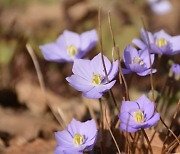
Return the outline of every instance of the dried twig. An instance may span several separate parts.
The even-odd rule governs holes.
[[[180,99],[176,108],[176,110],[171,121],[170,127],[169,128],[171,129],[176,118],[178,112],[180,108]],[[163,144],[163,148],[161,149],[165,149],[164,148],[169,136],[169,130],[166,136]]]
[[[99,39],[100,45],[100,49],[102,62],[105,73],[106,81],[109,83],[110,82],[108,78],[108,74],[106,68],[103,55],[104,55],[103,52],[104,52],[102,42],[102,38],[101,23],[101,8],[99,8],[98,20],[99,26],[99,33],[100,41]],[[114,104],[118,111],[119,111],[118,105],[117,104],[113,93],[111,89],[110,88],[109,93],[112,99]]]
[[[170,133],[171,133],[178,143],[180,146],[180,141],[176,135],[174,133],[165,123],[161,117],[160,118],[160,119],[163,124],[166,128],[166,130],[167,128]]]
[[[154,96],[154,89],[153,82],[152,67],[151,54],[151,50],[150,41],[147,30],[144,20],[143,16],[141,19],[142,21],[143,27],[145,31],[146,36],[148,43],[148,54],[149,52],[148,56],[149,54],[150,69],[150,81],[151,85],[152,97],[153,102],[155,103]]]
[[[108,13],[108,19],[109,27],[113,43],[113,47],[117,54],[118,58],[118,63],[119,73],[119,77],[120,85],[122,85],[122,80],[123,82],[125,87],[126,97],[125,95],[126,100],[129,100],[129,93],[127,84],[124,76],[122,72],[121,61],[121,60],[119,52],[119,47],[117,46],[115,41],[113,32],[112,27],[111,21],[110,10]]]
[[[175,140],[166,148],[161,150],[163,150],[162,153],[163,154],[167,152],[168,154],[171,153],[172,150],[176,147],[177,147],[178,142]],[[180,139],[180,134],[178,137],[179,141]]]
[[[119,147],[115,138],[111,130],[110,125],[107,118],[107,111],[106,113],[107,109],[107,102],[105,105],[105,118],[107,123],[108,129],[114,142],[119,154],[121,154]]]
[[[97,119],[93,109],[91,103],[95,103],[93,102],[89,102],[92,100],[88,99],[85,99],[87,98],[83,97],[83,101],[84,101],[89,111],[91,118],[93,118],[95,121],[98,126],[98,124]]]
[[[99,30],[100,44],[100,49],[102,61],[103,67],[105,72],[106,80],[109,84],[109,81],[108,76],[104,60],[103,53],[102,37],[101,24],[101,8],[99,8],[98,20],[99,24]],[[114,141],[119,153],[120,153],[120,150],[119,149],[116,141],[110,128],[109,123],[108,124],[109,131]],[[110,92],[109,90],[110,94],[110,96],[111,96],[116,107],[119,112],[119,109],[113,94],[112,90],[110,88]]]
[[[150,153],[153,154],[153,153],[152,149],[151,144],[145,131],[143,130],[145,129],[141,129],[142,132],[147,142],[148,146],[150,150]]]
[[[50,104],[48,98],[46,94],[46,90],[42,74],[39,64],[35,55],[31,46],[29,45],[31,44],[26,44],[26,46],[27,50],[31,57],[35,67],[37,74],[41,90],[43,94],[45,99],[48,106],[52,112],[54,116],[63,128],[64,129],[66,128],[66,124],[63,117],[64,117],[62,113],[63,113],[61,109],[59,107],[58,109],[59,117],[55,114],[53,109]]]

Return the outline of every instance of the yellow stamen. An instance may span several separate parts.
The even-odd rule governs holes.
[[[71,56],[75,56],[73,55],[77,54],[78,51],[75,45],[71,45],[67,47],[67,53]]]
[[[84,136],[81,135],[77,133],[77,134],[74,135],[73,143],[78,146],[82,145],[84,141]]]
[[[156,39],[156,43],[155,41],[156,46],[161,47],[168,45],[167,44],[167,40],[164,38],[160,38]]]
[[[136,113],[135,111],[133,116],[135,121],[135,122],[139,123],[143,123],[144,121],[144,115],[142,111],[140,110],[139,109]]]
[[[100,75],[101,74],[95,75],[93,71],[92,78],[92,83],[98,85],[100,84],[102,80],[102,76]]]
[[[132,64],[136,63],[137,64],[143,65],[144,63],[144,62],[140,57],[136,57],[138,58],[134,58],[132,61]]]

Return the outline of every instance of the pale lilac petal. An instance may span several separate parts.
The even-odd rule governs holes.
[[[167,0],[159,1],[156,0],[156,2],[150,4],[152,11],[158,15],[163,15],[170,12],[172,9],[172,4],[168,1]]]
[[[180,75],[180,65],[178,64],[173,64],[170,69],[170,70],[174,75],[177,80],[179,79]]]
[[[148,69],[144,71],[136,74],[140,75],[138,76],[145,76],[150,74],[151,73],[151,69]],[[157,70],[156,69],[152,69],[152,73],[156,73]]]
[[[169,44],[165,46],[160,48],[162,54],[171,55],[173,54],[171,53],[173,53],[169,43],[167,43]]]
[[[49,44],[41,45],[40,48],[42,51],[44,58],[49,61],[54,61],[58,62],[63,61],[72,61],[72,59],[67,55],[66,51],[62,50],[61,49],[56,43],[47,43]]]
[[[155,41],[153,36],[151,32],[145,31],[142,27],[141,31],[141,35],[142,39],[145,43],[147,46],[150,42],[150,44],[154,43],[154,41]],[[147,39],[147,35],[149,37]],[[149,41],[148,43],[148,39],[149,38]]]
[[[142,51],[141,58],[142,58],[144,63],[145,63],[146,67],[146,68],[150,68],[151,64],[150,66],[149,52],[148,50],[144,50],[146,51]],[[154,56],[155,58],[154,54],[150,54],[151,62],[152,65],[154,62]]]
[[[65,51],[67,52],[67,43],[64,35],[63,34],[59,36],[56,41],[56,44],[60,47]]]
[[[66,130],[61,131],[55,132],[55,136],[57,141],[59,142],[59,138],[61,140],[62,139],[67,142],[72,142],[72,137],[70,133]]]
[[[146,122],[142,122],[144,123],[136,123],[136,125],[132,126],[137,129],[143,128],[147,128],[147,126],[148,126]]]
[[[167,40],[165,41],[169,41],[172,37],[167,33],[163,30],[159,30],[161,31],[154,33],[154,36],[157,40],[159,38],[163,38]]]
[[[73,139],[71,135],[67,130],[62,130],[64,131],[55,132],[55,136],[58,143],[58,145],[62,146],[63,147],[69,148],[73,146]]]
[[[76,119],[73,118],[69,125],[68,126],[67,130],[70,132],[73,137],[76,133],[80,133],[81,122],[76,120]]]
[[[72,87],[74,87],[76,90],[81,91],[87,91],[91,90],[94,86],[93,87],[92,83],[77,75],[73,75],[71,76],[66,78],[66,79]]]
[[[80,35],[81,47],[81,51],[85,52],[85,53],[92,49],[96,44],[98,40],[98,38],[96,30],[92,30],[85,32]]]
[[[89,98],[98,99],[96,98],[101,98],[103,94],[103,92],[105,92],[112,88],[113,85],[115,84],[116,80],[113,81],[107,84],[103,85],[98,85],[94,87],[94,88],[87,92],[83,93],[83,96]]]
[[[112,88],[114,85],[116,81],[117,80],[114,80],[106,84],[97,86],[98,87],[94,87],[98,90],[97,91],[101,93],[101,92],[105,92]]]
[[[130,115],[132,114],[128,112],[124,112],[118,115],[118,116],[121,122],[129,125],[129,126],[133,126],[137,124],[135,122],[133,116],[134,115]],[[138,111],[136,110],[138,109],[134,110],[134,111]],[[133,112],[132,110],[131,112]]]
[[[175,36],[173,37],[172,37],[170,41],[171,45],[171,47],[173,51],[172,55],[175,54],[176,54],[180,53],[180,36]]]
[[[94,144],[96,140],[96,138],[93,138],[93,139],[87,142],[86,142],[80,146],[76,146],[69,148],[63,148],[63,150],[64,154],[83,154],[83,151],[86,150],[92,150],[92,149],[94,146]]]
[[[147,119],[145,120],[149,120],[152,116],[154,112],[154,103],[149,100],[146,96],[146,95],[143,94],[136,102],[138,103],[140,107],[144,112],[145,115]]]
[[[142,65],[135,63],[133,64],[129,64],[129,69],[133,72],[140,73],[144,72],[147,68],[146,68]]]
[[[84,146],[81,146],[77,147],[67,148],[63,149],[63,154],[83,154],[83,151],[85,147]]]
[[[64,154],[64,153],[61,146],[57,146],[55,149],[54,154]]]
[[[113,78],[114,79],[118,72],[118,60],[116,60],[116,61],[112,63],[111,68],[108,74],[108,78],[110,82]]]
[[[132,72],[132,71],[128,69],[122,68],[122,73],[124,74],[128,74]]]
[[[146,127],[144,128],[149,128],[155,125],[160,119],[160,115],[161,114],[157,113],[156,114],[155,113],[153,117],[152,117],[147,121],[146,122]]]
[[[132,101],[122,101],[121,110],[121,112],[119,113],[128,112],[130,113],[131,112],[139,109],[139,107],[137,103]]]
[[[74,57],[74,59],[82,59],[86,53],[79,51],[78,52]]]
[[[142,49],[142,50],[146,48],[147,46],[143,41],[137,38],[136,38],[132,40],[132,43],[136,45],[138,48]]]
[[[76,75],[78,75],[88,81],[91,82],[92,80],[93,71],[90,65],[90,60],[76,59],[75,61],[74,59],[73,69],[72,67],[72,72]]]
[[[66,41],[67,46],[71,45],[75,45],[78,50],[80,46],[80,37],[78,33],[77,35],[77,33],[66,30],[65,30],[63,34]]]
[[[151,58],[150,60],[148,56],[148,59],[146,63],[146,67],[149,68],[150,68],[151,65],[150,66],[150,61],[151,59],[151,64],[153,64],[154,63],[155,55],[154,54],[150,54],[150,58]]]
[[[105,73],[102,61],[101,54],[100,52],[98,55],[94,57],[91,61],[91,66],[93,70],[94,73],[96,74],[100,74],[104,76],[105,76]],[[104,57],[104,61],[107,72],[109,72],[111,68],[111,63],[108,59],[107,57],[103,56]]]
[[[97,89],[94,87],[93,89],[87,92],[84,92],[83,95],[84,97],[93,99],[97,99],[102,97],[103,93],[99,93]]]
[[[161,48],[157,47],[155,44],[151,44],[150,47],[150,53],[154,54],[158,54],[162,55],[163,54]]]
[[[147,48],[146,49],[140,50],[138,51],[139,55],[141,58],[141,59],[145,60],[144,59],[149,57],[149,52]]]
[[[123,57],[124,62],[127,68],[128,63],[129,64],[131,64],[133,59],[138,57],[139,55],[138,54],[138,50],[137,52],[136,48],[132,47],[134,46],[129,45],[125,48],[124,52]]]
[[[95,121],[92,119],[93,120],[89,120],[83,123],[82,124],[80,128],[80,134],[86,135],[84,136],[87,137],[88,142],[89,141],[93,139],[97,134],[97,130]]]
[[[152,117],[152,116],[154,113],[154,103],[152,102],[146,105],[149,107],[147,108],[148,107],[144,108],[144,113],[147,121],[148,120]]]
[[[139,130],[130,126],[127,126],[127,124],[121,123],[120,125],[120,129],[127,132],[135,132]]]
[[[86,148],[84,149],[88,150],[92,150],[96,141],[97,135],[97,133],[95,137],[94,135],[94,138],[90,139],[92,140],[87,141],[85,145],[86,145]]]

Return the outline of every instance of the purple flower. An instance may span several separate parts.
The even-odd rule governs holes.
[[[153,34],[149,32],[148,31],[148,36],[150,41],[150,47],[151,53],[159,54],[174,55],[180,53],[180,35],[176,36],[171,36],[164,31],[165,30],[160,30],[160,31]],[[142,40],[141,40],[137,38],[133,39],[133,41],[132,41],[135,45],[141,49],[147,48],[148,47],[148,43],[146,35],[147,33],[143,28],[141,31],[141,34]]]
[[[145,95],[143,95],[136,101],[122,101],[121,111],[119,115],[120,121],[121,119],[120,129],[127,132],[135,132],[139,130],[141,128],[146,129],[144,128],[149,128],[153,126],[159,121],[160,117],[159,113],[154,113],[155,109],[154,107],[154,103],[149,100]]]
[[[171,77],[174,73],[174,76],[177,81],[180,80],[180,65],[178,64],[173,64],[171,67],[170,71],[170,75]]]
[[[62,35],[60,35],[56,41],[57,42],[50,43],[40,46],[40,48],[42,51],[44,58],[49,61],[62,62],[71,62],[75,60],[73,59],[78,59],[82,58],[85,54],[93,48],[98,40],[98,37],[96,31],[94,30],[87,31],[83,33],[80,35],[74,32],[73,32],[66,30],[65,30]]]
[[[122,71],[124,74],[128,74],[132,72],[136,72],[137,74],[141,76],[145,76],[151,73],[150,67],[149,54],[147,49],[139,50],[139,51],[135,48],[130,45],[129,45],[125,48],[123,56],[124,63],[126,67],[126,69],[123,68]],[[151,61],[153,65],[154,59],[154,54],[151,54]],[[152,72],[155,73],[156,71],[156,69],[153,69]]]
[[[147,0],[153,12],[158,15],[163,15],[169,13],[172,9],[172,5],[170,1],[168,0]]]
[[[68,126],[66,130],[55,132],[55,136],[58,143],[57,145],[54,153],[57,154],[83,154],[84,149],[85,150],[89,151],[93,149],[96,139],[98,130],[97,132],[96,124],[94,120],[90,120],[82,123],[81,122],[74,119],[73,118],[71,122]]]
[[[118,71],[118,61],[116,61],[111,64],[111,63],[104,55],[104,59],[106,68],[108,75],[109,83],[106,80],[105,73],[102,62],[101,55],[102,54],[99,54],[92,59],[93,60],[76,59],[74,62],[73,66],[72,71],[74,74],[71,76],[66,78],[66,79],[72,87],[73,87],[77,90],[83,92],[83,96],[89,98],[101,98],[103,94],[103,92],[105,92],[109,90],[115,84],[116,80],[111,81],[116,75]]]

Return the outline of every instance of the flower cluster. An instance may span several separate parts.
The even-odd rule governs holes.
[[[118,72],[118,61],[110,62],[108,58],[100,53],[91,60],[87,59],[81,59],[84,55],[94,47],[98,39],[95,29],[83,33],[80,35],[74,32],[65,30],[63,34],[59,36],[56,42],[40,46],[45,59],[50,61],[63,62],[73,62],[72,71],[72,75],[65,78],[72,87],[81,92],[84,97],[95,99],[101,98],[105,92],[111,89],[116,82],[115,78]],[[123,74],[128,74],[134,72],[140,76],[145,76],[156,72],[156,69],[152,69],[152,66],[155,60],[155,54],[159,54],[174,55],[180,53],[180,36],[171,36],[162,30],[153,34],[142,29],[141,34],[142,39],[135,38],[132,42],[138,47],[138,49],[129,44],[123,51],[123,61],[125,66],[122,70]],[[90,120],[83,123],[74,119],[73,119],[66,130],[55,132],[55,136],[58,143],[54,154],[81,154],[86,151],[91,151],[93,148],[97,137],[98,131],[94,120]],[[149,128],[155,125],[160,119],[160,114],[156,112],[154,103],[143,94],[138,100],[134,101],[127,100],[122,102],[120,112],[118,116],[120,120],[120,130],[128,132],[135,132],[141,129]],[[180,64],[173,64],[170,70],[170,75],[175,77],[176,80],[180,80]]]
[[[93,149],[96,139],[97,135],[97,131],[96,124],[94,120],[90,120],[82,123],[81,122],[74,119],[73,118],[71,122],[68,126],[66,130],[55,132],[55,136],[58,143],[56,148],[55,150],[55,154],[83,154],[83,151],[89,151]]]

